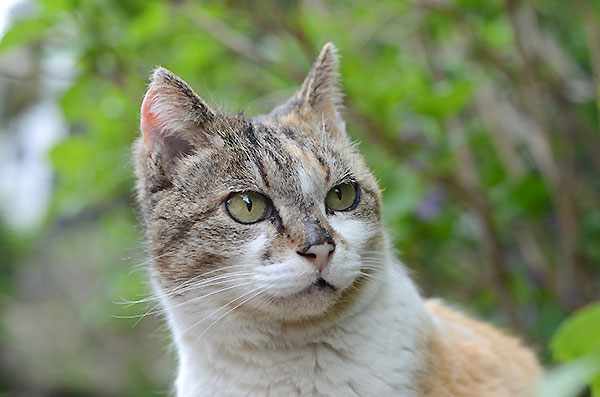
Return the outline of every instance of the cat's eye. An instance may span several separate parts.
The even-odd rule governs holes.
[[[229,214],[235,221],[245,224],[252,224],[264,220],[268,215],[270,208],[270,202],[265,196],[256,192],[248,191],[246,192],[239,192],[231,194],[226,201],[226,207]]]
[[[359,200],[359,191],[357,185],[353,183],[345,183],[333,187],[328,193],[326,197],[326,206],[329,210],[336,211],[348,211],[356,208]]]

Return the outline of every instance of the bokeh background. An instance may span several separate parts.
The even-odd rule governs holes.
[[[482,318],[522,335],[548,367],[574,359],[578,366],[562,366],[563,372],[576,373],[560,384],[590,379],[594,391],[600,394],[600,310],[591,303],[600,298],[600,133],[598,101],[600,70],[600,2],[580,0],[425,0],[374,2],[354,0],[253,1],[43,0],[3,0],[0,6],[0,350],[0,395],[167,395],[176,362],[161,316],[142,316],[153,304],[118,304],[148,296],[145,247],[135,211],[130,145],[138,135],[139,108],[152,68],[161,64],[182,77],[211,104],[251,114],[266,112],[293,93],[325,41],[335,42],[340,52],[348,132],[357,142],[384,189],[385,220],[400,255],[427,296],[441,296]]]

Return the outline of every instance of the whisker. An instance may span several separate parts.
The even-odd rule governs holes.
[[[181,333],[184,334],[188,332],[217,313],[221,310],[225,308],[229,305],[242,298],[247,295],[251,294],[260,289],[261,289],[261,287],[257,287],[243,294],[232,300],[226,304],[220,307],[202,319],[198,321],[188,328]]]
[[[149,315],[159,314],[167,309],[156,309],[162,304],[159,302],[143,314],[139,315],[117,316],[118,315],[112,316],[118,318],[139,318],[137,322],[132,326],[134,327],[145,317]],[[174,308],[188,304],[196,302],[200,300],[205,297],[234,288],[234,287],[248,284],[249,282],[245,283],[239,283],[233,286],[222,289],[203,295],[199,297],[195,297],[187,301],[179,303],[175,305],[169,306],[169,308]],[[247,278],[243,277],[242,278],[228,279],[216,282],[210,285],[215,285],[224,284],[236,281],[242,281]]]
[[[197,302],[207,297],[238,287],[246,285],[252,283],[249,281],[244,283],[240,283],[220,289],[216,291],[211,291],[211,292],[198,297],[195,297],[187,301],[181,302],[175,305],[169,306],[169,310],[170,309],[186,305]],[[137,322],[131,327],[134,327],[144,318],[150,315],[159,314],[166,310],[166,308],[156,310],[161,304],[157,304],[149,310],[143,314],[123,316],[114,315],[111,317],[127,319],[138,318]],[[231,282],[233,280],[228,280],[219,283]]]
[[[211,284],[215,281],[221,280],[239,276],[247,276],[255,274],[251,272],[245,272],[237,271],[239,272],[234,272],[223,275],[220,275],[212,277],[199,283],[195,283],[184,287],[177,290],[173,291],[173,293],[177,293],[186,292],[190,290],[198,289],[200,287]]]
[[[220,320],[233,311],[245,303],[259,295],[265,291],[261,289],[253,295],[248,298],[247,298],[240,303],[235,306],[231,309],[220,316],[214,321],[201,333],[197,339],[198,340]]]
[[[198,297],[193,298],[187,301],[181,302],[175,305],[167,307],[169,309],[173,309],[178,307],[185,306],[195,303],[207,297],[230,290],[234,288],[239,287],[246,285],[251,284],[251,282],[245,282],[219,289],[219,290],[208,293]],[[134,327],[144,318],[149,315],[160,313],[166,309],[161,309],[154,311],[161,304],[157,304],[151,309],[143,315],[134,323],[132,327]]]
[[[133,301],[125,300],[121,302],[112,302],[118,304],[122,304],[130,306],[136,304],[143,303],[163,298],[168,297],[197,288],[204,285],[208,284],[213,281],[230,277],[242,275],[251,275],[254,273],[246,272],[237,271],[239,272],[234,272],[223,275],[218,275],[202,281],[201,283],[191,284],[199,278],[200,278],[206,274],[199,275],[192,278],[173,288],[168,292],[160,294],[155,294],[145,298],[139,300]]]
[[[379,264],[374,264],[366,262],[362,262],[364,263],[361,263],[361,268],[369,269],[374,270],[382,270],[383,268],[384,267]]]
[[[378,277],[375,277],[370,274],[362,272],[360,272],[360,276],[367,278],[373,279],[379,281],[384,281],[384,280]]]
[[[384,267],[385,265],[382,263],[368,261],[365,261],[361,262],[361,267],[367,266],[374,267],[380,269]]]
[[[156,260],[166,256],[172,255],[175,253],[168,252],[167,253],[154,257],[148,259],[144,261],[133,266],[133,269],[127,274],[130,275],[139,269],[137,268],[139,268],[148,264]]]
[[[173,289],[173,291],[193,282],[199,278],[205,277],[210,274],[221,271],[224,271],[232,268],[245,267],[250,267],[250,265],[228,265],[230,266],[220,267],[211,271],[203,273],[197,275],[192,278],[185,281],[181,284]],[[229,274],[234,274],[232,273],[226,273]]]
[[[246,275],[252,275],[252,273],[235,273],[237,274],[232,274],[224,276],[215,277],[210,280],[206,280],[201,283],[195,284],[188,287],[184,290],[177,291],[178,293],[192,291],[198,289],[202,287],[224,284],[235,281],[242,281],[247,279]],[[175,307],[174,305],[169,307]],[[192,299],[196,299],[196,297]]]
[[[216,294],[222,292],[238,287],[250,284],[253,282],[251,281],[245,281],[247,282],[240,283],[223,288],[216,291],[212,291],[208,293],[188,300],[169,307],[170,308],[174,308],[178,307],[197,302],[205,298]],[[219,283],[224,284],[233,281],[239,281],[237,280],[227,280]],[[239,280],[244,280],[243,278]]]

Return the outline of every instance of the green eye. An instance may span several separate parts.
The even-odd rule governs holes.
[[[258,222],[263,220],[267,217],[270,206],[268,199],[260,193],[248,191],[250,192],[240,192],[231,194],[226,202],[226,207],[230,216],[237,221],[244,224],[249,224]]]
[[[359,199],[358,187],[353,183],[345,183],[336,186],[329,191],[326,197],[326,207],[333,211],[346,211],[354,209],[358,203]]]

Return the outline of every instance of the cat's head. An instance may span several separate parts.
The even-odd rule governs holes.
[[[170,306],[189,313],[200,331],[224,316],[255,316],[258,321],[291,322],[337,317],[350,309],[383,261],[380,191],[373,176],[346,136],[345,125],[340,116],[341,95],[338,80],[336,49],[327,43],[297,93],[268,115],[253,117],[228,114],[212,109],[179,78],[163,68],[156,69],[142,106],[141,117],[142,138],[135,145],[136,174],[138,178],[138,196],[146,228],[154,281]]]

